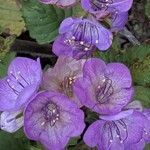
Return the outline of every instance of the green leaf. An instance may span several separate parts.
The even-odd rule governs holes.
[[[42,150],[39,148],[31,146],[30,149],[31,150]]]
[[[87,12],[85,12],[82,8],[80,3],[79,3],[73,7],[73,15],[71,16],[78,17],[85,16]]]
[[[144,149],[145,150],[150,150],[150,144],[147,144]]]
[[[71,146],[66,149],[68,150],[96,150],[96,148],[91,148],[86,145],[82,140],[81,142],[74,146]]]
[[[13,134],[10,134],[6,132],[2,131],[0,131],[0,150],[29,150],[29,141],[26,139],[16,139]]]
[[[12,45],[16,37],[13,35],[11,36],[10,36],[6,38],[4,38],[0,36],[0,58],[1,60],[10,49],[11,45]]]
[[[111,49],[110,50],[102,52],[102,51],[97,50],[97,53],[96,51],[95,56],[103,60],[108,63],[113,62],[118,62],[120,59],[120,53],[117,51],[115,51]]]
[[[0,58],[0,78],[4,77],[6,75],[8,67],[12,59],[15,57],[16,53],[12,52],[10,52],[6,54],[5,57],[4,56],[1,60]]]
[[[78,137],[72,138],[70,140],[68,144],[68,146],[72,146],[76,145],[78,141],[81,137],[79,135]]]
[[[140,45],[142,46],[134,47],[130,49],[123,55],[122,59],[124,63],[128,65],[131,71],[134,83],[138,85],[145,86],[150,86],[150,46],[146,45]]]
[[[0,29],[1,27],[4,31],[5,32],[12,35],[13,34],[17,35],[19,36],[24,29],[25,31],[25,24],[23,19],[21,15],[20,8],[21,7],[17,1],[15,0],[0,0]]]
[[[137,100],[139,100],[142,104],[144,107],[150,107],[150,88],[148,88],[140,86],[135,86],[135,95],[134,99]]]
[[[111,48],[110,48],[106,51],[102,51],[98,50],[96,51],[95,56],[99,58],[104,60],[104,61],[108,63],[113,62],[119,62],[121,61],[121,57],[124,51],[120,51],[120,41],[119,41],[120,39],[116,36],[115,36],[112,44]]]
[[[22,11],[24,16],[27,28],[29,31],[32,38],[36,39],[39,44],[42,44],[51,42],[55,39],[58,34],[58,29],[60,25],[61,22],[66,18],[72,15],[72,9],[65,9],[65,10],[55,7],[52,5],[45,5],[41,3],[40,3],[36,0],[24,0],[23,5]]]

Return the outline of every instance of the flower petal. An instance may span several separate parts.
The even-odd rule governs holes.
[[[18,80],[18,81],[22,82],[23,85],[26,86],[30,84],[36,84],[36,83],[40,84],[42,75],[41,64],[40,66],[40,61],[38,58],[37,61],[32,60],[32,59],[22,57],[18,57],[14,59],[11,63],[8,69],[8,76],[12,76],[10,77]]]
[[[132,84],[132,78],[130,72],[130,71],[124,64],[118,63],[109,63],[107,66],[107,74],[108,78],[112,80],[113,87],[116,89],[121,88],[130,88]]]
[[[128,12],[121,12],[123,13],[119,13],[112,16],[113,20],[112,18],[112,24],[111,31],[115,32],[118,31],[122,30],[125,26],[126,22],[127,24],[128,18]]]
[[[0,117],[0,128],[5,131],[12,133],[15,132],[20,129],[23,125],[23,116],[22,116],[18,118],[17,116],[21,113],[23,112],[19,111],[16,111],[18,112],[2,112],[1,116]]]
[[[40,141],[46,148],[51,149],[63,149],[66,145],[68,142],[70,137],[79,136],[82,132],[85,126],[84,121],[83,123],[84,117],[84,116],[83,112],[79,109],[78,109],[76,104],[72,102],[65,96],[59,93],[49,92],[41,92],[29,103],[25,111],[25,117],[24,121],[25,121],[24,129],[27,136],[29,139]],[[55,124],[51,126],[50,120],[46,120],[44,110],[45,106],[50,102],[52,102],[56,104],[58,109],[59,109],[60,118],[59,119]]]

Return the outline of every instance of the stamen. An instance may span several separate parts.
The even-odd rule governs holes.
[[[92,7],[95,11],[104,10],[106,11],[107,10],[109,5],[112,4],[113,4],[113,0],[90,0],[90,2],[92,6]]]
[[[102,80],[105,81],[101,84],[103,85],[99,85],[96,92],[96,97],[99,104],[102,104],[108,102],[110,97],[113,93],[112,81],[111,80],[107,78],[108,79]]]
[[[18,95],[19,95],[20,92],[16,90],[14,85],[10,85],[10,81],[12,80],[8,79],[6,80],[8,85],[10,89],[12,89],[15,94]]]
[[[50,123],[50,126],[54,126],[57,121],[58,121],[60,117],[59,112],[59,108],[55,103],[51,102],[47,104],[43,109],[45,119]]]
[[[117,138],[115,137],[119,138],[120,142],[121,143],[122,143],[127,139],[128,135],[129,134],[124,135],[123,133],[122,135],[121,129],[122,131],[122,127],[126,126],[125,122],[121,119],[122,120],[114,121],[106,121],[103,127],[102,134],[102,135],[108,133],[108,140],[111,144],[113,142],[114,138]],[[106,140],[104,139],[103,139],[101,140]],[[122,123],[119,123],[120,122]],[[127,130],[126,131],[127,133]]]
[[[65,93],[68,97],[72,97],[73,95],[73,91],[72,87],[73,89],[72,85],[74,82],[76,78],[76,76],[72,76],[74,77],[65,77],[63,82],[61,82],[60,87],[60,91]]]

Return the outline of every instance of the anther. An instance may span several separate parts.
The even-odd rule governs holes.
[[[72,39],[75,40],[75,36],[72,36]]]
[[[54,113],[57,111],[54,109],[51,111]]]
[[[41,125],[42,126],[46,123],[44,122],[42,122]]]
[[[97,40],[94,42],[97,44],[100,42]]]
[[[119,135],[115,136],[119,138],[120,136]]]
[[[57,120],[59,120],[58,116],[56,119]]]
[[[114,140],[109,140],[110,143],[114,142],[112,141]]]
[[[79,43],[82,45],[85,43],[82,41]]]
[[[7,82],[10,82],[10,79],[7,79]]]
[[[89,49],[87,47],[83,50],[88,51]]]
[[[121,143],[123,143],[122,139],[120,142]]]

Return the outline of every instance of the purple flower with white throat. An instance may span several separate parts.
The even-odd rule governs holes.
[[[133,0],[93,0],[82,0],[82,7],[87,11],[93,14],[97,19],[98,20],[102,20],[106,18],[109,19],[110,24],[112,32],[113,31],[118,31],[122,30],[127,22],[128,18],[128,11],[131,7],[133,2]]]
[[[112,34],[109,30],[105,28],[95,20],[90,20],[82,18],[70,18],[72,17],[65,19],[62,23],[59,29],[60,36],[59,34],[58,38],[55,41],[53,45],[53,51],[57,56],[64,55],[70,56],[75,58],[78,59],[82,58],[86,58],[92,55],[92,52],[97,48],[102,51],[106,50],[111,46],[112,42]]]
[[[100,14],[100,13],[106,11],[104,12],[115,13],[117,15],[119,13],[126,12],[131,8],[133,1],[134,0],[81,0],[81,2],[83,9],[84,9],[89,12],[93,14],[101,15]]]
[[[117,149],[122,150],[126,150],[126,145],[131,145],[129,144],[137,143],[141,140],[144,129],[144,125],[146,121],[146,119],[144,115],[140,112],[135,111],[132,109],[133,110],[129,110],[123,111],[115,115],[110,115],[100,116],[100,120],[98,120],[91,125],[87,130],[84,136],[84,141],[88,146],[93,147],[97,147],[98,149],[99,150],[115,150]]]
[[[70,101],[66,96],[59,93],[49,92],[44,91],[40,93],[30,102],[26,108],[24,115],[24,129],[26,134],[28,138],[32,140],[39,141],[44,145],[46,149],[51,150],[59,150],[64,149],[68,142],[71,137],[75,137],[80,135],[83,131],[85,127],[84,120],[84,115],[83,111],[79,109],[75,103]]]
[[[41,82],[42,74],[42,72],[40,62],[38,58],[37,61],[27,58],[20,57],[16,57],[11,63],[8,69],[8,74],[5,78],[0,80],[0,111],[17,111],[23,108],[24,108],[25,105],[30,99],[37,91]]]
[[[131,145],[126,145],[126,149],[131,150],[143,150],[146,144],[150,143],[150,109],[145,109],[142,111],[143,115],[147,118],[147,121],[144,122],[144,126],[142,138],[140,139],[138,143],[130,144]]]
[[[60,56],[57,61],[57,62],[54,67],[55,68],[50,68],[44,73],[43,78],[43,82],[42,87],[43,89],[62,93],[69,97],[69,99],[75,102],[79,107],[82,106],[79,100],[75,94],[73,89],[74,83],[77,78],[82,77],[83,73],[82,71],[85,61],[84,59],[78,60],[72,59],[74,58],[64,56]]]
[[[74,90],[75,92],[82,104],[96,112],[100,114],[114,114],[121,111],[123,107],[127,105],[130,102],[133,95],[132,81],[129,69],[124,65],[120,63],[111,63],[106,65],[103,61],[97,58],[92,58],[88,60],[87,60],[83,68],[83,77],[77,79],[74,85]]]
[[[76,0],[38,0],[41,2],[45,4],[52,4],[62,8],[64,7],[68,7],[73,5],[78,1]]]

